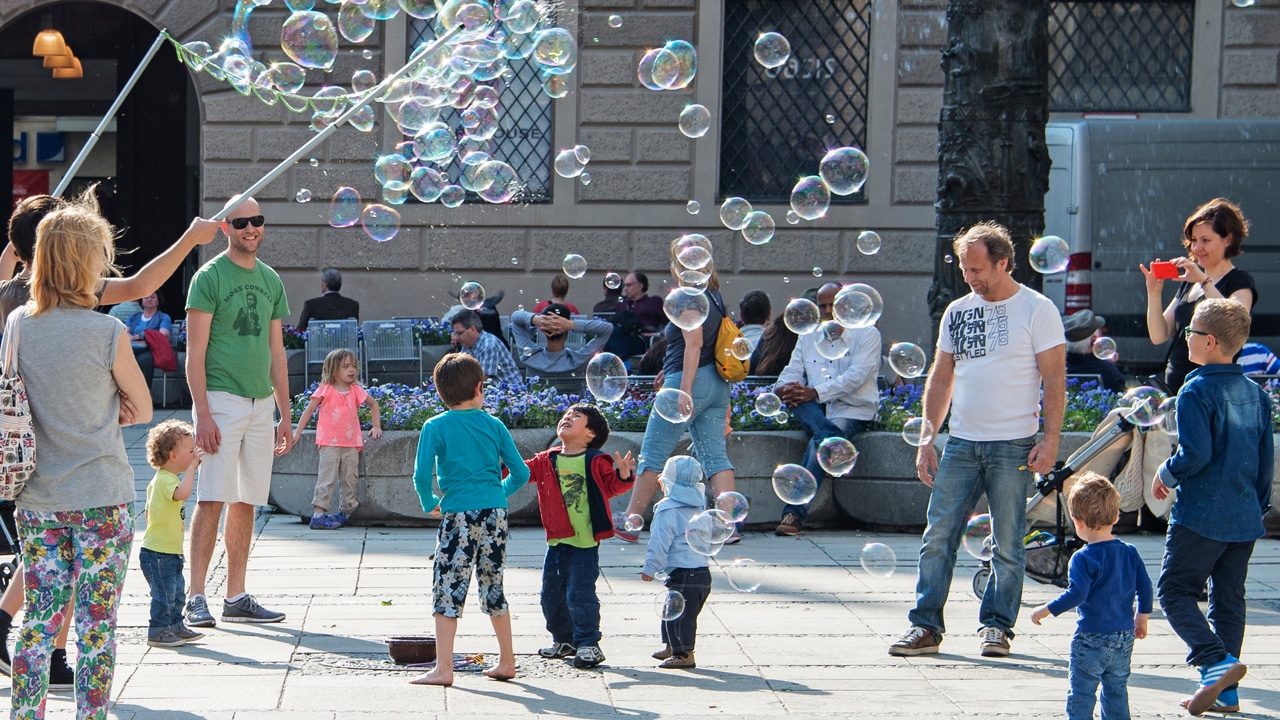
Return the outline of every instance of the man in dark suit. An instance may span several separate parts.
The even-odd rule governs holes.
[[[305,301],[300,316],[297,329],[304,332],[307,328],[310,320],[338,320],[352,318],[359,320],[359,303],[355,300],[341,296],[339,291],[342,285],[342,275],[336,268],[327,268],[322,271],[321,287],[323,295]]]

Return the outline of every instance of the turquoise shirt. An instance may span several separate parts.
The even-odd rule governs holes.
[[[507,507],[506,499],[528,482],[530,473],[509,432],[502,422],[480,409],[448,410],[428,420],[422,428],[414,470],[414,483],[424,511],[430,512],[438,504],[443,513],[455,513],[483,509]],[[445,497],[439,499],[432,490],[433,472]],[[503,465],[511,472],[506,479],[501,478]]]

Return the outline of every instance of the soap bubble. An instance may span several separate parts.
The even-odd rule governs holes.
[[[786,63],[791,53],[790,43],[784,36],[775,32],[768,32],[760,35],[754,45],[754,56],[757,62],[767,68],[776,68]]]
[[[308,11],[292,13],[285,21],[281,28],[281,48],[294,62],[301,66],[311,68],[331,69],[336,58],[339,43],[337,31],[331,19],[325,13]]]
[[[484,178],[486,186],[477,193],[484,200],[491,203],[504,203],[510,200],[519,190],[519,181],[515,170],[508,163],[494,160],[481,164],[477,175]]]
[[[843,477],[855,466],[858,456],[858,452],[853,444],[847,439],[837,436],[825,438],[819,445],[816,454],[818,463],[826,473],[834,477]]]
[[[803,505],[808,503],[815,497],[818,487],[817,482],[812,474],[802,466],[794,464],[783,464],[776,468],[772,477],[772,482],[775,493],[783,502],[789,505]]]
[[[873,542],[864,545],[860,552],[859,561],[864,571],[873,576],[883,578],[891,577],[894,573],[896,568],[896,556],[893,550],[885,544]]]
[[[703,511],[689,520],[686,526],[685,539],[691,550],[702,555],[715,556],[723,547],[724,540],[732,534],[732,525],[730,525],[728,533],[721,529],[723,525],[721,518],[714,515],[719,511]]]
[[[444,188],[449,184],[447,176],[430,166],[418,166],[411,172],[409,189],[420,201],[429,203],[439,199]]]
[[[700,104],[692,104],[685,107],[679,117],[678,126],[682,134],[690,138],[699,138],[705,135],[710,129],[711,118],[710,113],[706,107]]]
[[[636,514],[630,514],[626,516],[622,527],[628,532],[638,532],[642,530],[644,526],[644,519],[642,515]]]
[[[918,377],[924,374],[927,367],[927,359],[925,351],[918,345],[908,342],[900,342],[892,345],[889,352],[889,363],[894,372],[901,377],[910,378]]]
[[[470,310],[479,310],[483,305],[486,295],[485,289],[477,282],[467,282],[462,285],[459,292],[459,302],[466,308]]]
[[[268,78],[273,86],[282,92],[289,93],[296,93],[305,83],[306,71],[295,63],[281,62],[272,65],[268,71]]]
[[[398,153],[393,153],[379,157],[374,166],[374,176],[382,186],[397,190],[408,189],[413,166],[405,160],[404,156]]]
[[[832,310],[834,318],[842,325],[851,328],[870,327],[877,322],[883,311],[883,301],[879,293],[871,286],[859,283],[853,283],[842,288],[835,297]]]
[[[665,44],[664,49],[672,55],[675,59],[676,76],[673,82],[669,85],[667,89],[684,89],[695,79],[697,68],[697,56],[695,47],[689,42],[682,40],[671,40]]]
[[[306,188],[303,188],[298,190],[295,196],[295,200],[300,203],[310,202],[312,199],[312,194],[310,190]]]
[[[399,11],[399,7],[391,0],[367,0],[364,2],[358,2],[354,3],[367,15],[373,19],[382,21],[391,19],[397,15]]]
[[[687,422],[692,416],[693,410],[693,403],[690,395],[677,388],[665,387],[655,394],[653,404],[654,411],[667,421],[678,424]]]
[[[614,14],[608,17],[608,23],[609,27],[614,28],[618,28],[622,27],[623,23],[623,19],[620,15]]]
[[[686,331],[690,331],[701,326],[708,316],[710,304],[705,294],[688,292],[684,289],[678,287],[672,289],[664,299],[663,308],[664,312],[670,321],[679,328]]]
[[[738,337],[731,343],[730,352],[732,356],[739,360],[748,360],[754,352],[754,347],[749,339],[745,337]]]
[[[749,512],[749,502],[744,495],[735,491],[727,491],[717,496],[715,500],[715,507],[727,514],[731,522],[738,523],[744,522]]]
[[[563,67],[575,61],[576,51],[576,44],[572,35],[568,30],[558,27],[553,27],[538,32],[533,39],[534,45],[532,57],[535,62],[544,67]]]
[[[658,594],[655,600],[655,611],[662,622],[671,622],[677,620],[685,611],[685,597],[677,590],[664,590]]]
[[[455,208],[461,205],[465,200],[465,190],[457,184],[448,184],[441,190],[440,201],[445,207]]]
[[[903,425],[902,436],[905,442],[916,447],[929,444],[935,438],[935,429],[927,419],[920,417],[915,417],[907,420]]]
[[[779,397],[774,392],[764,392],[757,396],[755,402],[755,409],[761,416],[768,417],[776,415],[781,411],[782,403]]]
[[[786,425],[790,418],[790,416],[786,411],[782,411],[773,416],[773,418],[775,423],[780,426]]]
[[[574,145],[573,151],[578,160],[585,165],[591,160],[591,151],[589,147],[582,144]]]
[[[605,402],[617,402],[625,393],[628,380],[628,374],[624,363],[621,358],[611,353],[603,352],[594,356],[588,364],[585,374],[587,389],[599,400]]]
[[[562,269],[565,275],[572,279],[578,279],[584,276],[587,271],[587,262],[581,255],[570,253],[565,256],[562,262]]]
[[[852,147],[841,147],[829,151],[822,159],[819,166],[819,175],[833,194],[841,196],[852,195],[862,188],[867,178],[869,167],[869,159],[860,149]]]
[[[723,225],[729,230],[741,230],[746,226],[748,216],[752,211],[751,203],[740,197],[732,197],[725,200],[720,209],[720,217]]]
[[[989,560],[993,557],[994,541],[990,514],[979,514],[971,517],[966,526],[962,540],[963,546],[966,552],[976,559],[983,561]]]
[[[833,320],[822,322],[814,332],[817,339],[815,349],[819,355],[828,360],[835,360],[845,356],[851,348],[851,340],[844,327]]]
[[[819,266],[814,266],[812,270],[812,275],[816,278],[821,278],[824,274],[824,270]]]
[[[751,593],[755,592],[763,585],[764,574],[762,570],[754,560],[747,558],[739,558],[726,568],[726,578],[732,588],[738,592]]]
[[[564,97],[568,94],[569,88],[568,83],[562,75],[548,74],[544,74],[541,82],[544,94],[554,99],[559,99]]]
[[[1123,414],[1125,418],[1136,425],[1147,427],[1159,424],[1163,419],[1162,406],[1167,396],[1162,392],[1150,386],[1138,386],[1127,391],[1117,403],[1117,407],[1125,408]]]
[[[556,157],[553,164],[556,174],[566,178],[571,178],[578,177],[585,169],[586,163],[580,161],[573,149],[567,149],[559,152]]]
[[[1231,0],[1232,6],[1239,8],[1247,8],[1254,7],[1256,3],[1256,0]]]
[[[790,205],[793,211],[800,217],[806,220],[816,220],[825,216],[830,206],[831,194],[819,176],[810,175],[801,178],[794,186],[790,196]]]
[[[773,238],[775,231],[775,223],[772,217],[765,211],[751,211],[747,216],[745,225],[741,231],[745,240],[753,245],[759,245],[767,243]]]
[[[362,227],[368,236],[378,242],[386,242],[395,237],[399,230],[400,224],[400,217],[398,212],[392,208],[381,204],[370,204],[363,209],[360,219]]]
[[[385,202],[397,205],[403,204],[406,200],[409,193],[408,189],[394,189],[384,186],[382,192],[382,197]]]
[[[360,69],[353,73],[351,83],[352,90],[359,92],[365,92],[374,87],[378,84],[377,76],[371,71],[367,69]]]
[[[376,20],[360,11],[360,7],[354,3],[344,3],[338,12],[338,28],[343,38],[351,42],[359,43],[371,36],[376,27]]]
[[[1095,357],[1104,360],[1113,360],[1117,354],[1117,345],[1115,340],[1109,337],[1101,336],[1092,341],[1092,351]]]
[[[700,270],[707,266],[712,260],[712,255],[710,250],[706,247],[700,244],[694,244],[692,243],[685,246],[677,252],[677,260],[684,267],[693,270]]]
[[[619,273],[611,272],[605,275],[604,280],[604,285],[609,289],[618,289],[622,286],[623,280]]]
[[[700,203],[695,200],[690,200],[686,205],[687,212],[691,215],[697,215],[700,211]]]
[[[1034,271],[1044,274],[1060,273],[1066,270],[1070,259],[1070,249],[1066,241],[1057,236],[1047,235],[1034,240],[1028,255],[1029,263]]]
[[[1176,410],[1176,396],[1170,396],[1160,404],[1159,412],[1164,416],[1160,424],[1162,430],[1169,435],[1176,437],[1178,433],[1178,426]]]
[[[579,177],[580,182],[584,187],[590,184],[592,180],[592,175],[588,172],[584,171]]]
[[[881,248],[882,242],[881,238],[877,232],[868,230],[860,233],[856,241],[856,247],[861,254],[869,256],[878,253]]]
[[[360,221],[361,209],[361,199],[357,191],[350,187],[340,187],[335,193],[331,201],[328,221],[331,226],[337,228],[353,226]]]
[[[798,335],[804,335],[815,331],[821,322],[820,312],[816,304],[806,298],[795,298],[789,302],[784,311],[783,320],[787,328]]]
[[[784,216],[784,218],[788,224],[795,225],[799,223],[801,219],[797,213],[793,210],[788,209]]]

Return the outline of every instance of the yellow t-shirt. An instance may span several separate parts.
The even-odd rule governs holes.
[[[572,537],[548,540],[549,545],[565,544],[576,547],[589,548],[597,545],[592,528],[586,483],[587,483],[585,458],[587,454],[567,455],[562,453],[555,456],[555,465],[563,498],[567,509],[571,525],[575,532]]]
[[[182,555],[184,535],[184,503],[173,499],[173,493],[179,485],[179,477],[168,470],[159,469],[149,484],[146,493],[147,526],[141,547],[160,553]]]

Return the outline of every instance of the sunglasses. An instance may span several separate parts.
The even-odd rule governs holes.
[[[237,230],[244,230],[250,223],[256,228],[261,227],[265,224],[265,219],[263,215],[256,215],[249,217],[236,218],[228,221],[231,226]]]
[[[1199,330],[1196,330],[1188,326],[1184,330],[1184,338],[1189,339],[1192,334],[1204,336],[1209,336],[1212,334],[1207,332]]]

